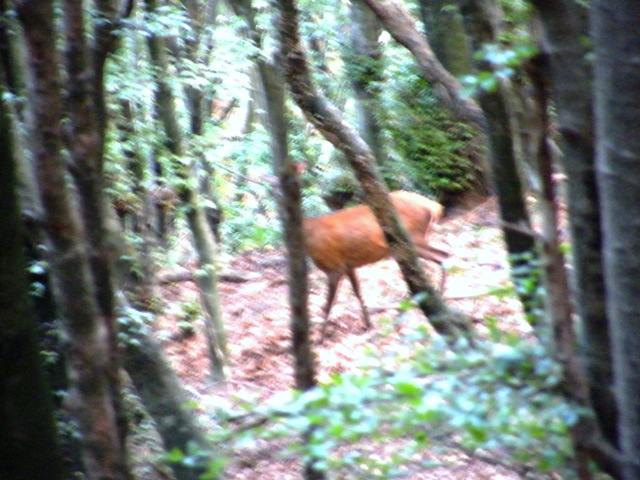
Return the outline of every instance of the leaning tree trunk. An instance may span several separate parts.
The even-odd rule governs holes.
[[[56,49],[57,37],[55,29],[53,5],[46,1],[18,2],[17,9],[28,47],[31,82],[31,117],[30,140],[42,202],[45,207],[43,220],[47,236],[56,301],[63,319],[63,330],[68,343],[69,373],[70,385],[67,402],[83,437],[82,446],[87,478],[129,478],[124,442],[119,415],[118,392],[113,370],[114,346],[110,343],[112,326],[105,316],[99,298],[89,253],[93,247],[85,238],[86,227],[77,211],[69,188],[65,164],[61,152],[61,120],[63,110]],[[67,35],[68,48],[80,48],[73,41],[79,33]],[[78,72],[72,70],[67,73],[71,76]],[[87,138],[77,138],[78,143]]]
[[[123,293],[118,297],[118,310],[120,314],[120,351],[123,366],[130,378],[148,414],[153,418],[164,447],[168,453],[176,449],[186,454],[194,449],[201,453],[189,462],[173,462],[170,466],[177,480],[198,480],[207,470],[207,464],[214,456],[210,454],[211,446],[202,427],[197,420],[195,412],[188,407],[188,397],[180,381],[161,346],[154,338],[152,329],[145,321],[140,313],[135,311],[128,303]],[[121,241],[116,252],[117,257],[134,257],[134,262],[145,260],[135,258],[136,252],[128,251],[128,245]],[[122,237],[119,222],[114,221],[109,223],[113,237]],[[124,275],[116,276],[119,282],[117,286],[121,292],[127,287]]]
[[[605,298],[600,221],[599,195],[595,178],[592,90],[592,77],[587,48],[582,39],[587,33],[588,11],[571,0],[562,0],[551,2],[543,0],[531,0],[542,19],[544,55],[548,56],[553,98],[557,108],[557,119],[562,140],[562,164],[567,175],[568,189],[567,203],[569,212],[575,282],[576,309],[581,319],[581,353],[585,364],[590,398],[600,429],[608,442],[614,447],[618,445],[616,402],[613,395],[613,377],[608,318],[605,309]],[[600,462],[601,468],[609,470]]]
[[[0,346],[0,432],[0,478],[19,480],[61,480],[65,477],[55,424],[52,392],[45,377],[38,341],[36,316],[29,293],[30,287],[27,275],[27,262],[23,248],[25,242],[17,196],[18,187],[17,162],[13,147],[13,137],[7,100],[0,98],[0,206],[0,223],[4,231],[0,238]],[[4,68],[0,63],[0,82],[4,77]],[[0,83],[0,96],[5,90]]]
[[[306,60],[300,44],[298,10],[294,0],[280,0],[274,4],[278,7],[278,39],[280,43],[281,58],[287,81],[295,101],[313,125],[332,143],[344,153],[363,189],[366,202],[373,212],[381,226],[392,254],[399,266],[412,294],[427,293],[419,302],[419,306],[439,333],[449,337],[456,337],[463,331],[469,331],[468,319],[461,314],[449,308],[438,293],[429,283],[420,265],[415,248],[388,197],[388,191],[375,166],[375,160],[368,146],[350,126],[343,121],[339,112],[325,97],[316,92]]]
[[[486,129],[486,120],[483,112],[474,101],[461,95],[462,85],[452,74],[447,71],[436,57],[430,46],[416,27],[416,22],[404,5],[398,0],[363,0],[372,9],[391,36],[400,44],[407,48],[414,57],[425,79],[433,85],[435,94],[444,107],[450,109],[456,118],[462,122],[474,125],[482,130]]]
[[[199,261],[199,272],[196,279],[205,313],[205,331],[212,368],[212,378],[216,381],[223,381],[225,377],[224,369],[227,353],[226,336],[220,310],[216,264],[217,256],[217,245],[210,229],[198,195],[190,165],[179,164],[178,173],[182,181],[178,192],[180,199],[186,208],[186,215]],[[165,43],[160,36],[153,34],[148,37],[148,41],[151,60],[157,70],[155,98],[160,120],[164,127],[170,152],[177,157],[184,157],[186,153],[183,136],[178,121],[172,89],[167,80],[170,76]],[[145,4],[148,12],[152,13],[156,11],[156,0],[146,0]]]
[[[462,84],[449,72],[443,66],[434,53],[426,39],[420,32],[416,26],[416,22],[403,3],[397,0],[363,0],[376,15],[384,27],[395,40],[406,48],[413,56],[423,76],[432,86],[435,95],[442,106],[450,111],[457,120],[480,130],[480,136],[483,144],[487,126],[485,115],[479,105],[473,100],[462,95]],[[473,159],[477,172],[480,172],[474,183],[479,193],[485,196],[490,190],[488,165],[482,156]]]
[[[122,329],[125,337],[123,348],[123,363],[148,413],[154,420],[166,451],[170,452],[176,448],[187,455],[193,448],[201,454],[195,462],[170,464],[177,480],[198,480],[207,470],[207,464],[211,457],[210,453],[211,445],[206,439],[206,434],[198,423],[192,409],[188,407],[188,398],[178,378],[169,363],[161,347],[146,326],[138,324],[136,320],[130,318]]]
[[[592,37],[595,47],[594,80],[596,131],[596,165],[601,207],[607,310],[610,322],[616,396],[619,412],[618,426],[623,460],[623,479],[630,480],[640,479],[640,396],[637,389],[640,384],[640,365],[637,358],[640,347],[640,294],[638,279],[640,268],[640,138],[637,133],[640,129],[640,67],[638,63],[640,56],[640,38],[637,21],[640,17],[640,3],[634,0],[599,0],[592,3],[591,12]]]

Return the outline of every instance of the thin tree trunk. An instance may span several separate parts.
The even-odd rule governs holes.
[[[212,380],[223,381],[225,377],[224,370],[227,355],[226,336],[220,310],[216,264],[217,254],[217,245],[208,224],[196,189],[189,180],[194,177],[190,165],[180,165],[178,171],[183,181],[179,190],[179,198],[186,207],[187,220],[198,256],[199,270],[197,281],[205,314],[205,330],[212,367]],[[186,153],[182,132],[178,123],[178,118],[174,103],[174,98],[170,85],[166,80],[170,75],[165,49],[166,45],[162,38],[152,34],[148,39],[151,60],[158,70],[156,81],[156,107],[167,136],[167,144],[170,152],[178,157],[184,157]],[[146,0],[145,4],[148,12],[154,12],[156,8],[156,0]]]
[[[524,288],[529,276],[534,274],[534,267],[537,256],[534,236],[524,198],[524,193],[516,158],[511,117],[505,87],[499,85],[494,91],[483,90],[479,92],[479,102],[487,117],[487,131],[490,147],[490,159],[494,187],[497,193],[503,232],[510,259],[513,282],[526,314],[533,322],[536,318],[537,304],[537,281],[533,288]],[[489,10],[491,6],[477,0],[464,0],[460,4],[467,30],[475,50],[480,50],[484,44],[497,41],[497,35]],[[477,65],[479,70],[492,71],[488,62],[480,60]]]
[[[290,328],[292,336],[292,353],[293,357],[295,386],[300,391],[310,390],[317,385],[314,354],[312,349],[308,305],[308,280],[306,256],[306,247],[303,228],[302,196],[301,187],[296,167],[289,157],[288,144],[288,122],[285,110],[285,83],[278,71],[277,65],[268,63],[263,59],[257,61],[257,71],[266,103],[267,126],[271,139],[270,145],[273,167],[279,183],[278,205],[284,232],[285,244],[288,252],[289,286],[289,303],[291,307]],[[256,48],[261,48],[261,40],[255,22],[255,14],[250,0],[237,0],[233,6],[235,13],[246,21],[249,27],[248,31]],[[315,460],[312,456],[305,461],[303,477],[307,480],[325,480],[324,472],[315,466]],[[303,441],[307,443],[313,432],[313,428],[305,433]]]
[[[600,195],[607,308],[610,323],[616,397],[619,410],[618,426],[623,460],[623,479],[630,480],[640,479],[640,396],[637,389],[640,384],[640,364],[637,357],[640,347],[640,292],[638,288],[638,274],[640,268],[640,138],[637,134],[640,129],[640,68],[637,60],[640,56],[640,36],[637,31],[640,17],[640,3],[632,0],[597,0],[592,3],[591,12],[592,37],[595,45],[594,78],[595,109],[597,146],[596,153],[596,169]]]
[[[279,10],[278,34],[284,71],[294,99],[309,120],[326,138],[345,154],[363,189],[366,202],[372,210],[381,226],[392,254],[399,266],[412,294],[416,295],[426,293],[419,302],[419,306],[439,333],[451,338],[469,330],[468,319],[460,313],[449,308],[438,293],[429,283],[420,265],[415,248],[399,219],[388,197],[388,191],[376,169],[374,157],[366,144],[352,128],[343,121],[339,112],[326,98],[316,92],[300,42],[298,27],[298,9],[294,0],[279,0],[276,4]]]
[[[305,241],[304,242],[301,188],[295,165],[288,156],[287,123],[285,112],[285,92],[283,79],[278,75],[274,66],[261,62],[259,67],[264,86],[268,107],[269,128],[271,136],[271,147],[274,169],[280,183],[279,208],[284,230],[285,243],[288,251],[289,283],[289,301],[292,311],[290,325],[292,336],[292,349],[294,360],[294,372],[296,388],[302,391],[308,390],[316,386],[315,365],[310,336],[310,322],[308,308],[308,284]],[[323,471],[316,468],[314,458],[309,458],[305,464],[305,480],[323,480],[325,476]],[[313,432],[309,431],[305,437],[305,442]]]

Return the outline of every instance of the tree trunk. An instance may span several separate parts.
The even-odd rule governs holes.
[[[493,182],[497,195],[504,236],[511,265],[511,275],[518,295],[523,305],[525,312],[531,321],[535,320],[538,300],[537,281],[532,288],[523,288],[530,276],[534,274],[534,264],[537,257],[532,227],[524,200],[524,193],[516,158],[511,117],[505,86],[499,85],[494,91],[483,90],[479,92],[479,102],[487,117],[487,130],[490,148],[490,159]],[[475,50],[480,50],[485,43],[495,43],[498,37],[489,10],[491,5],[475,0],[464,0],[460,4],[466,27]],[[491,72],[491,66],[485,61],[479,60],[477,69]]]
[[[576,334],[573,318],[572,294],[559,238],[559,204],[553,179],[554,150],[548,135],[551,125],[549,114],[549,80],[547,76],[546,57],[539,55],[531,60],[527,66],[532,88],[531,111],[529,117],[537,120],[529,128],[532,139],[536,139],[537,149],[531,153],[537,162],[537,172],[541,186],[538,202],[542,225],[539,242],[541,249],[541,267],[545,296],[545,313],[548,319],[545,323],[552,326],[552,337],[547,348],[549,353],[562,367],[562,386],[565,398],[574,406],[582,408],[589,408],[588,387],[587,380],[578,356]],[[569,429],[573,446],[575,469],[580,480],[588,480],[592,478],[590,463],[591,438],[585,432],[595,430],[595,425],[590,415],[582,415]]]
[[[13,136],[7,101],[1,97],[5,92],[4,85],[0,85],[0,206],[0,223],[4,231],[0,238],[0,366],[0,458],[0,478],[16,480],[63,480],[66,476],[63,468],[54,419],[52,393],[44,375],[37,338],[37,325],[35,312],[29,294],[30,285],[27,276],[27,262],[23,249],[25,240],[16,193],[18,189],[17,162],[13,146]],[[0,63],[0,82],[4,77],[4,66]]]
[[[178,174],[182,180],[179,190],[179,198],[185,206],[187,219],[199,261],[199,272],[196,278],[204,310],[205,330],[212,367],[212,380],[222,382],[225,378],[224,368],[227,354],[226,337],[220,311],[216,265],[217,253],[217,245],[208,224],[198,195],[190,165],[182,165],[178,166]],[[167,145],[172,154],[180,158],[186,155],[183,137],[178,121],[174,98],[170,84],[166,80],[170,75],[165,43],[162,38],[156,35],[149,35],[148,40],[151,59],[158,71],[155,94],[158,113],[167,136]],[[148,12],[154,12],[156,8],[156,0],[146,0],[145,4]]]
[[[471,73],[473,69],[471,50],[468,43],[458,5],[455,0],[419,0],[420,15],[425,28],[425,34],[436,56],[446,70],[457,78]]]
[[[618,445],[616,402],[613,395],[613,377],[608,318],[605,309],[605,297],[600,220],[599,194],[595,178],[591,74],[587,48],[582,39],[587,33],[588,12],[571,0],[550,1],[544,0],[532,0],[542,20],[544,53],[548,56],[553,98],[557,106],[559,129],[562,136],[562,164],[567,175],[568,189],[567,199],[571,229],[573,262],[575,275],[575,307],[580,317],[581,353],[586,369],[590,400],[595,411],[600,430],[613,447]]]
[[[210,30],[213,26],[217,13],[218,1],[183,1],[182,4],[189,15],[194,33],[193,38],[186,39],[184,52],[180,57],[185,57],[195,65],[207,65],[213,48],[212,34]],[[203,208],[205,216],[215,239],[216,244],[220,244],[220,234],[219,225],[222,219],[222,210],[213,189],[215,169],[206,161],[204,153],[199,153],[200,179],[198,186],[200,196],[203,200]],[[190,134],[197,136],[203,135],[205,123],[210,116],[212,95],[195,86],[189,85],[185,87],[185,98],[190,120]]]
[[[484,132],[486,128],[486,120],[483,112],[474,101],[461,95],[462,87],[459,81],[446,70],[437,58],[429,45],[417,29],[415,20],[402,3],[397,0],[363,0],[373,10],[387,30],[396,41],[407,48],[415,58],[426,80],[433,85],[435,94],[445,107],[450,109],[458,120],[472,124]]]
[[[116,255],[115,270],[116,280],[120,285],[124,285],[129,299],[138,308],[146,310],[152,305],[157,294],[157,281],[156,276],[157,266],[152,253],[158,242],[152,231],[152,226],[156,220],[152,196],[150,190],[147,186],[148,170],[148,160],[145,155],[137,145],[133,138],[135,134],[133,127],[135,118],[134,106],[127,100],[122,100],[119,105],[123,119],[122,123],[117,125],[119,136],[118,141],[125,145],[136,145],[131,148],[124,148],[123,152],[127,160],[127,167],[131,171],[133,182],[131,193],[137,198],[139,202],[130,214],[133,218],[131,228],[140,240],[128,246],[135,252],[122,252],[126,255]],[[110,228],[113,237],[116,226]],[[113,221],[114,214],[107,221]],[[122,232],[118,232],[118,236],[122,237]]]
[[[353,129],[343,121],[339,112],[326,98],[316,92],[300,43],[298,28],[298,8],[293,0],[281,0],[275,3],[279,10],[278,33],[282,60],[287,82],[296,102],[308,119],[324,136],[330,142],[344,153],[362,186],[366,202],[372,210],[381,226],[392,254],[399,266],[412,294],[416,295],[426,293],[419,302],[419,306],[438,332],[450,338],[469,330],[468,319],[460,313],[448,308],[439,294],[428,282],[419,262],[415,248],[388,197],[388,191],[376,169],[374,159],[369,148]]]
[[[380,28],[376,15],[360,0],[356,0],[351,3],[350,13],[352,22],[350,39],[353,52],[345,57],[345,61],[357,101],[358,123],[360,135],[367,143],[377,161],[378,165],[382,166],[386,159],[380,122],[381,110],[379,101],[380,85],[383,76],[381,58],[382,54],[379,43]]]
[[[135,319],[129,319],[123,329],[126,338],[123,348],[123,362],[142,401],[146,410],[155,421],[166,451],[170,452],[174,449],[178,449],[183,453],[191,455],[194,449],[200,454],[195,463],[176,463],[170,465],[177,480],[197,480],[205,473],[211,447],[204,432],[197,422],[192,411],[187,406],[188,399],[179,380],[169,364],[161,347],[154,339],[151,332],[145,326],[137,324]]]
[[[287,123],[285,112],[285,92],[283,79],[278,75],[275,67],[262,62],[259,66],[264,85],[268,108],[267,112],[271,137],[271,147],[274,169],[279,181],[280,188],[279,203],[280,214],[284,229],[285,244],[288,252],[289,282],[289,302],[292,310],[290,324],[292,335],[292,349],[294,360],[294,372],[296,388],[302,391],[308,390],[316,386],[315,365],[310,336],[310,322],[308,308],[308,284],[305,240],[304,242],[301,188],[295,165],[288,156]],[[323,471],[316,468],[313,457],[305,462],[305,480],[321,480],[325,478]]]
[[[414,57],[424,77],[432,86],[437,99],[441,102],[442,106],[450,110],[455,118],[480,130],[483,144],[488,125],[484,113],[475,101],[462,95],[462,85],[452,74],[447,71],[436,57],[429,44],[416,27],[416,21],[402,3],[397,0],[363,0],[374,12],[384,27],[398,43],[404,46]],[[472,159],[477,162],[477,170],[480,174],[474,183],[479,193],[485,196],[490,190],[489,185],[489,166],[482,156]]]
[[[637,29],[637,22],[640,17],[640,3],[632,0],[599,1],[592,2],[591,25],[595,48],[594,83],[597,148],[596,153],[596,165],[601,207],[605,280],[607,297],[607,311],[610,323],[616,395],[619,411],[618,424],[623,461],[623,479],[630,480],[640,478],[640,396],[637,389],[640,384],[640,365],[637,358],[640,347],[640,293],[638,289],[638,274],[640,268],[640,138],[637,134],[640,129],[640,70],[637,60],[640,56],[640,36]]]
[[[285,110],[285,83],[278,71],[277,65],[268,63],[262,59],[257,62],[257,69],[266,103],[267,125],[271,139],[270,146],[274,171],[279,181],[278,204],[284,232],[285,244],[288,252],[289,288],[289,303],[291,307],[290,327],[292,336],[292,349],[294,368],[295,388],[301,391],[310,390],[316,386],[315,360],[311,344],[310,325],[308,306],[308,282],[305,240],[304,236],[301,186],[295,164],[290,160],[288,148],[288,122]],[[261,40],[255,21],[255,15],[250,0],[240,0],[234,3],[235,12],[248,23],[250,35],[256,48],[261,48]],[[325,480],[324,472],[315,466],[315,460],[312,455],[304,462],[304,480]],[[313,427],[305,433],[303,441],[307,442],[313,431]]]
[[[273,168],[278,179],[280,188],[278,203],[284,232],[285,244],[288,252],[289,282],[289,301],[292,309],[291,324],[295,382],[296,388],[302,391],[312,388],[317,384],[315,373],[314,356],[311,348],[308,306],[308,287],[306,253],[303,231],[303,214],[301,204],[302,196],[301,187],[295,166],[289,157],[288,140],[288,124],[285,108],[285,98],[284,79],[279,75],[276,65],[263,61],[258,61],[257,71],[266,102],[267,126],[271,137],[270,146],[273,162]],[[250,0],[238,0],[234,6],[237,14],[247,22],[254,44],[258,49],[262,46],[255,20],[255,14]]]
[[[154,333],[141,317],[141,313],[134,310],[128,303],[124,295],[118,295],[118,310],[120,314],[120,342],[123,367],[127,372],[146,411],[154,420],[166,452],[178,449],[189,456],[197,452],[194,462],[177,462],[170,465],[177,480],[198,480],[207,470],[207,463],[214,457],[210,453],[211,445],[206,438],[206,434],[196,419],[195,412],[187,406],[188,398],[178,377],[171,367],[161,346],[154,338]],[[129,257],[136,254],[126,250],[128,246],[122,241],[116,253],[116,257]],[[112,236],[120,238],[122,234],[119,223],[115,220],[109,223]],[[122,283],[116,286],[123,291],[126,286],[124,276],[116,276]],[[132,260],[137,263],[146,261],[144,258]]]
[[[60,121],[62,117],[62,101],[58,70],[53,5],[45,1],[18,2],[18,14],[24,29],[29,52],[29,66],[31,77],[31,144],[44,210],[44,221],[49,247],[51,267],[57,303],[63,318],[63,328],[68,344],[70,388],[68,392],[67,403],[85,440],[82,445],[87,478],[104,479],[129,479],[122,427],[112,364],[114,351],[110,342],[112,325],[104,315],[96,287],[89,252],[93,246],[85,239],[85,226],[75,209],[67,181],[65,165],[61,154]],[[74,41],[71,35],[67,41]],[[79,45],[70,44],[74,49]],[[74,69],[69,75],[77,73]]]

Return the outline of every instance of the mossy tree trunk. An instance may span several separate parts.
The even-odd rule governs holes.
[[[424,25],[426,37],[436,56],[446,70],[457,78],[471,73],[473,69],[471,50],[467,40],[458,4],[456,0],[419,0],[420,16]]]
[[[380,166],[384,165],[386,157],[380,120],[382,115],[379,98],[383,75],[382,66],[382,53],[378,39],[382,30],[375,15],[361,0],[356,0],[351,3],[350,16],[352,21],[350,39],[352,51],[346,56],[345,61],[357,101],[358,125],[360,134],[367,143],[377,161]]]
[[[28,48],[28,67],[30,75],[30,126],[29,146],[33,156],[44,213],[43,222],[47,238],[55,298],[63,319],[63,328],[67,343],[69,387],[66,401],[83,437],[82,454],[87,478],[130,478],[126,457],[124,416],[121,409],[111,275],[108,250],[99,236],[105,231],[99,211],[92,212],[96,218],[90,218],[89,209],[101,207],[100,176],[104,120],[100,117],[101,89],[95,85],[102,80],[101,69],[109,47],[107,27],[115,27],[116,20],[106,11],[101,12],[108,21],[97,25],[92,38],[98,43],[89,45],[82,5],[71,1],[63,2],[64,43],[67,53],[66,71],[70,101],[63,105],[54,11],[51,2],[18,2],[17,10]],[[78,194],[75,199],[69,185],[66,166],[62,154],[62,118],[66,114],[69,120],[65,133]],[[106,2],[100,5],[106,10],[110,6]],[[75,208],[79,202],[80,212]]]
[[[223,381],[225,377],[224,369],[227,355],[226,336],[220,310],[216,263],[217,259],[217,244],[208,223],[198,192],[198,187],[191,163],[185,164],[187,153],[183,133],[179,125],[175,104],[175,98],[168,79],[171,75],[166,52],[167,45],[162,37],[152,33],[148,38],[148,42],[151,60],[157,70],[155,96],[156,106],[159,118],[167,137],[167,146],[172,155],[176,156],[176,164],[180,182],[178,194],[185,211],[198,259],[199,270],[196,278],[204,311],[205,331],[212,368],[211,374],[214,381]],[[158,3],[154,0],[145,0],[148,13],[155,13]]]
[[[7,100],[0,97],[0,223],[4,232],[0,237],[0,365],[0,458],[0,478],[19,480],[61,480],[66,478],[54,420],[54,409],[50,387],[45,377],[38,341],[36,314],[29,294],[30,288],[27,272],[27,261],[23,248],[25,241],[17,195],[18,189],[17,159],[13,147],[14,142]],[[0,82],[4,77],[4,67],[0,64]],[[0,83],[0,96],[7,90]]]
[[[524,191],[519,169],[514,141],[515,135],[512,114],[509,103],[508,85],[503,85],[498,79],[496,87],[490,91],[484,89],[479,92],[479,102],[487,118],[487,132],[490,149],[489,157],[494,188],[497,194],[503,233],[511,265],[511,277],[524,309],[531,321],[535,321],[538,308],[538,282],[530,282],[538,257],[531,223],[524,198]],[[495,9],[493,2],[482,2],[475,0],[465,0],[460,3],[465,25],[475,51],[479,51],[486,44],[498,41],[497,20],[493,17]],[[490,63],[482,59],[477,61],[477,70],[492,72]]]

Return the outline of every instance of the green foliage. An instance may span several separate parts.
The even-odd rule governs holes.
[[[176,322],[182,335],[186,337],[191,336],[195,334],[195,328],[194,323],[202,314],[201,304],[194,300],[192,301],[183,303],[181,306],[181,311]]]
[[[140,346],[139,338],[151,335],[150,326],[154,318],[153,314],[132,308],[128,308],[121,312],[117,319],[118,327],[118,340],[121,345],[126,344],[132,345],[136,348]]]
[[[187,452],[182,451],[176,447],[166,454],[165,458],[169,463],[180,464],[184,467],[198,471],[206,471],[199,476],[200,480],[213,480],[221,478],[221,474],[225,463],[223,459],[217,459],[211,460],[209,451],[204,450],[194,443],[190,443],[187,448]]]
[[[474,75],[470,75],[464,76],[461,80],[465,87],[464,95],[471,96],[482,90],[491,92],[497,89],[501,81],[515,76],[526,60],[534,56],[538,51],[536,46],[529,41],[524,42],[511,46],[506,47],[501,45],[489,44],[484,45],[482,49],[475,53],[476,59],[482,60],[486,64],[487,68]]]
[[[532,16],[532,10],[531,3],[521,0],[501,0],[504,16],[504,22],[497,44],[486,44],[473,55],[483,66],[481,71],[474,75],[468,75],[461,78],[466,96],[472,96],[477,94],[481,91],[495,91],[503,80],[512,79],[520,74],[523,66],[528,60],[538,53],[537,41],[532,36],[529,27]]]
[[[392,478],[411,475],[411,471],[427,469],[460,453],[490,459],[517,471],[556,472],[571,479],[568,428],[576,421],[579,411],[565,403],[559,390],[560,367],[550,359],[540,345],[500,331],[494,321],[491,326],[493,341],[485,341],[472,348],[462,342],[452,350],[443,342],[431,337],[423,325],[404,326],[401,330],[411,332],[387,350],[362,356],[360,372],[335,375],[326,383],[305,393],[295,392],[289,397],[277,397],[268,405],[244,405],[252,418],[266,418],[257,427],[234,433],[228,430],[220,435],[220,442],[235,442],[239,445],[259,439],[289,438],[292,451],[324,470],[349,471],[349,478]],[[245,416],[234,411],[231,419]],[[388,324],[389,331],[398,331],[395,325]],[[439,460],[434,463],[434,452]]]
[[[222,237],[226,247],[233,251],[240,251],[244,249],[271,246],[280,242],[280,225],[277,215],[277,207],[275,201],[275,177],[273,176],[269,149],[269,137],[263,129],[256,129],[243,137],[243,142],[222,142],[214,149],[207,152],[207,160],[217,172],[215,179],[215,187],[220,197],[224,210],[224,221],[221,226]]]
[[[473,129],[454,120],[448,112],[439,107],[430,86],[413,65],[402,61],[388,68],[391,92],[384,97],[388,134],[393,142],[394,156],[403,160],[406,167],[404,176],[410,178],[419,190],[443,200],[472,188],[478,176],[478,172],[470,157],[478,153],[470,142],[476,133]],[[398,178],[397,172],[389,172],[385,177]]]
[[[525,306],[527,312],[527,319],[531,325],[537,325],[544,318],[544,293],[541,280],[542,274],[542,269],[539,260],[530,252],[522,254],[510,256],[511,272],[515,290],[518,295],[521,299],[526,298],[530,299]]]

